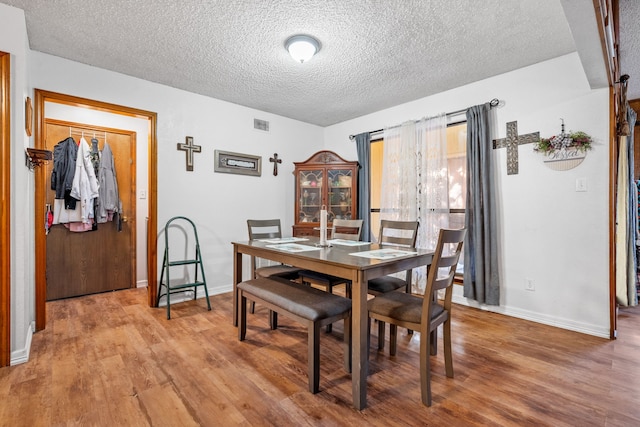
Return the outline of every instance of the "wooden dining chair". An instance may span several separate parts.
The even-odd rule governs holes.
[[[270,219],[262,220],[248,219],[247,221],[249,240],[282,238],[281,224],[280,219]],[[290,280],[294,280],[298,279],[301,269],[283,264],[279,264],[257,267],[257,260],[255,256],[251,256],[251,269],[253,278],[266,278],[276,276]],[[252,300],[249,312],[254,313],[255,308],[255,304]]]
[[[375,297],[368,302],[368,308],[369,318],[377,320],[379,325],[378,342],[378,350],[383,349],[385,340],[385,322],[390,324],[390,355],[396,355],[397,327],[405,327],[411,330],[420,331],[420,378],[422,401],[427,406],[431,405],[431,387],[430,356],[435,353],[433,339],[438,326],[443,324],[443,334],[446,377],[453,378],[453,370],[451,340],[451,310],[452,286],[466,231],[465,229],[455,230],[441,229],[431,265],[430,265],[425,293],[422,297],[402,292],[389,292]],[[438,300],[438,290],[444,290],[444,300]],[[447,269],[447,275],[439,275],[439,270],[443,268]],[[445,253],[445,246],[454,248]],[[371,319],[368,325],[371,330]]]
[[[345,296],[351,299],[351,280],[335,276],[325,274],[309,270],[301,270],[299,275],[303,283],[312,284],[316,284],[325,288],[326,292],[333,293],[333,287],[345,284]],[[339,239],[359,241],[361,237],[363,219],[358,219],[354,220],[334,219],[332,223],[331,234],[331,239]],[[331,324],[326,325],[326,332],[331,332],[332,328]]]
[[[394,245],[414,249],[417,237],[418,221],[403,221],[381,220],[379,242],[381,246]],[[392,276],[383,276],[368,281],[368,293],[374,295],[378,295],[402,289],[407,293],[411,293],[412,271],[407,269],[404,280],[398,277]]]

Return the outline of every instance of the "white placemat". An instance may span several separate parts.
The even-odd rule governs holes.
[[[331,239],[326,242],[336,245],[349,246],[355,246],[366,245],[370,243],[371,242],[358,241],[343,239]]]
[[[294,243],[286,243],[283,244],[266,245],[266,247],[284,251],[289,252],[302,252],[309,251],[320,250],[320,248],[315,246],[305,245],[301,245]]]
[[[384,249],[381,249],[369,251],[358,252],[350,253],[350,255],[363,257],[365,258],[378,259],[380,260],[396,258],[406,256],[414,255],[417,253],[412,251],[393,249],[388,248]]]
[[[258,239],[258,241],[264,242],[267,243],[288,243],[301,241],[305,241],[309,240],[307,238],[295,237],[284,237],[282,238]]]

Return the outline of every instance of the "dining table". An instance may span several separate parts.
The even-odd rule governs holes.
[[[383,246],[377,243],[329,240],[326,245],[320,246],[318,238],[309,236],[302,238],[293,237],[232,242],[233,246],[234,277],[233,282],[233,325],[238,326],[238,309],[237,286],[243,279],[243,255],[251,256],[351,280],[352,296],[352,383],[353,406],[359,411],[367,407],[366,394],[368,370],[368,312],[367,308],[368,288],[367,284],[369,280],[386,275],[430,265],[433,255],[433,250],[405,248],[387,245]]]

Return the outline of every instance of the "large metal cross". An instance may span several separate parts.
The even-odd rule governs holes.
[[[193,137],[187,136],[186,139],[186,143],[177,143],[177,149],[186,152],[186,171],[193,171],[194,164],[193,159],[193,152],[201,153],[201,146],[195,145],[193,143]]]
[[[507,136],[504,138],[493,140],[493,148],[495,149],[507,147],[507,175],[518,174],[518,146],[520,145],[538,142],[540,139],[539,132],[536,132],[522,135],[518,135],[517,121],[515,121],[506,123]]]
[[[268,160],[273,163],[274,163],[273,175],[276,176],[278,175],[278,169],[277,165],[280,163],[282,163],[282,160],[278,158],[278,154],[276,153],[274,153],[273,157],[272,157]]]

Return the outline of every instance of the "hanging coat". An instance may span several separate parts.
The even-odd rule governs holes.
[[[55,199],[64,199],[64,208],[69,209],[75,209],[76,205],[76,200],[70,196],[76,167],[77,152],[78,150],[77,145],[72,137],[70,137],[54,145],[53,155],[54,165],[51,177],[51,189],[55,191]]]
[[[91,150],[86,140],[82,136],[78,150],[76,161],[76,170],[70,195],[79,200],[81,205],[81,221],[88,224],[93,218],[93,208],[95,199],[98,197],[99,185],[97,181],[91,160]]]
[[[119,212],[119,195],[113,154],[109,146],[106,142],[103,148],[98,176],[99,184],[99,193],[97,215],[97,223],[103,223],[112,219],[114,213]]]

